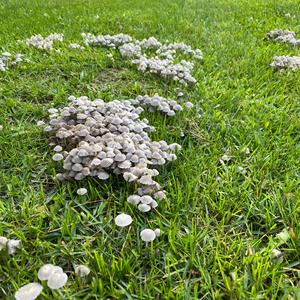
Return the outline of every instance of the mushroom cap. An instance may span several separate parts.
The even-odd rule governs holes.
[[[39,269],[38,273],[38,277],[41,281],[45,280],[49,280],[48,279],[53,272],[61,270],[62,273],[64,271],[59,267],[57,267],[52,264],[45,264]]]
[[[114,160],[111,158],[103,158],[101,162],[101,167],[103,168],[107,168],[113,164]]]
[[[77,194],[80,195],[85,195],[87,193],[87,189],[85,188],[80,188],[77,190]]]
[[[140,203],[141,197],[138,195],[131,195],[127,198],[127,202],[134,205],[138,205]]]
[[[30,283],[23,286],[17,291],[16,290],[15,296],[14,294],[16,300],[33,300],[37,298],[39,296],[43,289],[42,285],[41,285],[38,283],[32,282],[34,283]]]
[[[126,179],[124,180],[128,182],[132,182],[136,180],[137,180],[138,177],[133,174],[129,172],[125,172],[123,175],[123,178]]]
[[[47,285],[49,288],[54,290],[58,289],[62,287],[66,284],[68,280],[68,275],[63,272],[52,272],[48,279],[47,284]]]
[[[102,180],[105,180],[109,178],[109,174],[108,173],[104,171],[101,171],[97,173],[97,177]]]
[[[154,200],[151,196],[147,195],[145,195],[140,198],[141,202],[141,203],[150,205]]]
[[[6,237],[0,236],[0,251],[5,248],[6,248],[7,243],[8,239]]]
[[[53,150],[56,152],[60,152],[64,149],[59,145],[56,145]]]
[[[127,214],[122,213],[118,215],[115,219],[115,224],[120,227],[124,227],[129,226],[132,222],[133,221],[131,216]]]
[[[53,161],[59,161],[63,159],[64,158],[62,154],[60,153],[55,153],[52,157]]]
[[[158,237],[161,235],[161,230],[158,228],[154,230],[154,232],[157,238]]]
[[[81,277],[87,276],[90,272],[90,270],[87,266],[83,265],[79,265],[75,267],[75,274]]]
[[[149,204],[142,204],[144,203],[138,205],[138,209],[142,212],[147,212],[151,210],[151,206],[147,205]]]
[[[143,241],[148,242],[152,241],[154,240],[156,236],[155,232],[151,229],[145,229],[141,231],[140,236]]]
[[[8,254],[12,255],[12,253],[13,255],[20,246],[20,242],[22,241],[18,240],[10,239],[8,240],[6,245],[8,250]]]
[[[152,179],[150,175],[145,175],[141,177],[138,181],[140,184],[147,185],[153,185],[155,183]]]

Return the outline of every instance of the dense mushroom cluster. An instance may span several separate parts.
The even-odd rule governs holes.
[[[266,38],[270,40],[273,40],[277,42],[282,42],[289,43],[293,45],[300,45],[300,39],[297,40],[294,32],[287,30],[276,29],[271,31],[266,34]]]
[[[23,55],[19,53],[18,53],[13,56],[12,55],[11,53],[7,52],[3,52],[1,56],[0,57],[0,71],[5,71],[10,67],[20,63],[23,62]]]
[[[123,176],[124,180],[137,183],[137,195],[133,195],[135,201],[127,200],[131,203],[137,205],[140,211],[146,212],[158,206],[156,200],[164,199],[165,195],[160,185],[152,178],[160,174],[155,167],[163,165],[170,161],[176,160],[176,153],[181,147],[176,143],[168,145],[165,141],[151,141],[149,134],[156,129],[148,123],[148,119],[141,119],[140,115],[147,106],[150,111],[156,110],[171,116],[183,108],[174,100],[170,100],[157,96],[139,96],[135,99],[125,100],[116,100],[106,103],[100,99],[93,101],[84,96],[77,98],[69,96],[70,104],[62,109],[49,109],[50,119],[48,126],[43,129],[47,132],[52,133],[51,141],[54,147],[55,154],[53,156],[54,161],[63,161],[64,174],[58,173],[57,177],[62,180],[81,180],[89,176],[97,177],[101,180],[107,180],[112,173]],[[77,194],[84,194],[86,190],[79,189]]]
[[[273,58],[273,62],[271,64],[272,67],[278,69],[285,69],[287,68],[296,69],[300,68],[300,56],[295,56],[291,57],[287,56],[277,56]]]
[[[101,46],[107,47],[115,49],[118,48],[122,57],[130,58],[132,64],[137,65],[138,70],[144,72],[148,71],[151,73],[157,74],[166,78],[170,78],[184,84],[194,84],[198,81],[191,75],[194,65],[192,62],[184,60],[177,61],[178,54],[188,55],[197,59],[202,59],[202,51],[199,49],[192,49],[192,47],[183,43],[177,43],[163,44],[153,37],[139,41],[132,38],[131,36],[123,34],[112,35],[102,35],[96,36],[90,33],[83,33],[82,36],[86,45]],[[152,49],[156,50],[149,58],[146,50]]]
[[[31,37],[25,40],[26,45],[37,49],[49,50],[52,50],[54,41],[63,41],[64,37],[64,35],[62,34],[54,33],[44,38],[41,34],[31,36]]]

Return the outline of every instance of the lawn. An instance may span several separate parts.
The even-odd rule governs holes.
[[[267,41],[263,38],[268,31],[279,28],[300,32],[300,7],[296,0],[273,1],[267,0],[246,1],[242,0],[162,0],[144,1],[138,0],[66,1],[0,0],[0,50],[15,53],[23,53],[30,61],[0,74],[0,152],[0,235],[21,240],[22,247],[11,257],[4,250],[0,254],[0,299],[12,299],[16,290],[30,282],[38,282],[37,271],[44,263],[53,263],[62,267],[69,276],[69,282],[61,289],[54,292],[45,286],[40,299],[300,299],[300,225],[300,164],[299,129],[300,71],[275,72],[269,65],[275,55],[299,55],[300,47]],[[173,98],[182,91],[195,107],[172,118],[148,114],[148,119],[158,128],[152,139],[181,143],[182,150],[177,160],[160,169],[159,182],[164,184],[169,197],[146,217],[125,201],[133,187],[115,178],[105,182],[90,179],[82,182],[57,183],[53,178],[60,168],[60,164],[52,161],[53,151],[49,148],[47,135],[35,124],[42,119],[46,120],[51,107],[64,107],[70,95],[100,98],[106,101],[131,98],[141,94],[160,95]],[[72,51],[67,47],[70,42],[82,42],[81,32],[100,34],[125,33],[139,39],[154,36],[162,41],[184,42],[203,51],[204,60],[197,64],[193,74],[198,82],[195,86],[187,87],[139,72],[115,52],[113,61],[107,49],[90,47],[83,51]],[[54,32],[63,33],[66,41],[57,46],[60,51],[45,52],[28,47],[21,41],[35,34],[47,35]],[[161,229],[161,237],[146,245],[139,237],[140,230],[148,227]],[[114,223],[114,217],[122,211],[135,217],[131,227],[120,229]],[[76,264],[88,265],[92,272],[85,278],[76,278],[73,271]],[[85,186],[89,194],[80,197],[76,195],[76,189]],[[288,230],[289,238],[282,242],[277,235]],[[280,257],[274,257],[274,249],[280,250]],[[225,162],[221,159],[224,155],[229,159]]]

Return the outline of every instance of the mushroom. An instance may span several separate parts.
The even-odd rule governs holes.
[[[85,195],[87,193],[87,189],[85,188],[80,188],[77,190],[77,194],[80,195]]]
[[[140,236],[142,240],[146,242],[150,242],[154,240],[156,236],[155,232],[153,230],[149,229],[145,229],[141,231]]]
[[[59,289],[64,286],[67,283],[68,279],[68,275],[63,272],[59,271],[56,271],[52,272],[48,279],[47,284],[47,285],[49,288],[54,290]]]
[[[115,219],[115,224],[120,227],[124,227],[129,226],[132,222],[133,221],[131,216],[127,214],[123,213],[119,214]]]
[[[34,283],[30,283],[23,286],[18,290],[16,291],[15,296],[14,294],[16,300],[33,300],[37,298],[41,293],[43,289],[43,288],[39,283],[33,282]]]
[[[13,255],[16,251],[19,247],[20,249],[20,243],[21,241],[19,240],[9,239],[6,244],[8,250],[8,254],[11,255]]]
[[[144,203],[138,205],[138,209],[142,212],[147,212],[151,210],[151,206],[147,204],[142,204]]]
[[[83,265],[79,265],[75,267],[75,274],[79,276],[80,277],[84,277],[88,275],[89,275],[90,271],[90,270],[87,266]]]

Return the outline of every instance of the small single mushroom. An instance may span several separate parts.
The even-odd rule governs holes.
[[[59,145],[56,145],[58,146],[55,146],[53,150],[56,152],[60,152],[64,149]]]
[[[80,195],[85,195],[87,193],[87,189],[85,188],[80,188],[77,190],[77,194]]]
[[[154,232],[156,236],[156,237],[160,237],[161,233],[161,230],[158,228],[154,230]]]
[[[101,171],[97,173],[97,177],[102,180],[107,180],[109,178],[109,174],[108,173],[104,171]]]
[[[37,298],[41,293],[43,289],[42,285],[38,284],[40,283],[32,282],[34,283],[30,283],[23,286],[18,290],[16,291],[15,296],[14,294],[16,300],[33,300]]]
[[[53,161],[60,161],[64,158],[62,154],[60,153],[55,153],[52,157]]]
[[[115,224],[120,227],[124,227],[129,226],[132,222],[133,221],[131,216],[127,214],[122,213],[118,215],[115,219]]]
[[[113,164],[114,160],[111,158],[106,158],[102,159],[102,160],[100,164],[102,168],[107,168],[111,166]]]
[[[114,160],[117,162],[122,162],[126,160],[126,156],[124,154],[120,153],[118,154],[114,157]]]
[[[78,156],[83,157],[89,156],[89,155],[88,151],[84,149],[80,149],[78,152]]]
[[[7,243],[8,239],[6,237],[0,236],[0,251],[6,248]]]
[[[131,162],[127,160],[124,161],[118,164],[118,167],[121,169],[129,169],[131,166]]]
[[[87,266],[83,265],[79,265],[75,267],[75,274],[79,276],[80,277],[84,277],[88,275],[89,275],[90,271],[90,270]]]
[[[151,196],[147,195],[145,195],[141,197],[141,203],[150,205],[154,200]]]
[[[155,195],[153,195],[155,199],[160,200],[164,200],[162,199],[166,198],[166,195],[164,191],[159,191],[155,193],[153,194]]]
[[[20,242],[22,241],[18,240],[10,239],[7,241],[6,247],[7,245],[8,253],[9,255],[13,255],[16,251],[19,247],[20,249]]]
[[[72,170],[76,172],[80,172],[83,168],[83,166],[81,164],[77,163],[72,166]]]
[[[184,105],[187,106],[185,107],[189,109],[193,108],[194,104],[193,106],[193,103],[192,103],[188,101],[189,102],[185,102]]]
[[[67,283],[68,279],[68,275],[63,272],[53,272],[48,279],[47,284],[47,285],[49,288],[54,290],[59,289],[64,286]]]
[[[131,195],[127,198],[127,202],[134,205],[138,205],[140,203],[141,199],[142,198],[138,195]]]
[[[124,180],[128,182],[132,182],[137,180],[139,178],[133,174],[129,172],[125,172],[123,175]]]
[[[155,183],[152,179],[150,175],[145,175],[141,177],[138,181],[140,184],[147,185],[153,185]]]
[[[50,276],[53,272],[63,272],[62,268],[59,267],[52,264],[45,264],[39,269],[38,273],[38,277],[41,281],[48,280]]]
[[[151,206],[146,204],[140,204],[139,203],[138,208],[141,212],[147,212],[151,210]]]
[[[153,241],[155,239],[156,235],[154,231],[150,229],[145,229],[141,231],[140,236],[143,241],[148,242]]]

